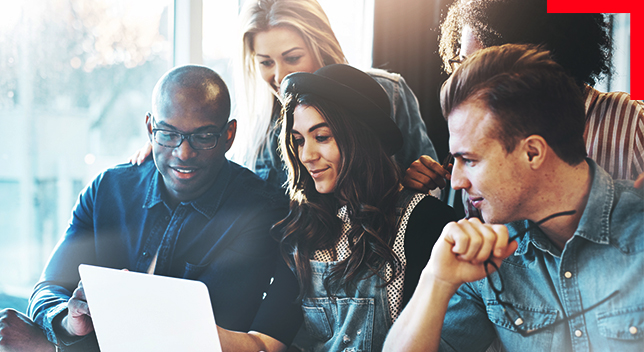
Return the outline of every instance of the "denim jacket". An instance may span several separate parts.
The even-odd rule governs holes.
[[[441,351],[484,351],[497,336],[504,351],[643,351],[644,347],[644,204],[642,191],[632,188],[633,181],[615,181],[592,160],[587,159],[593,176],[593,181],[587,204],[574,235],[565,245],[563,251],[558,250],[537,227],[519,239],[517,251],[504,261],[499,270],[503,280],[504,291],[499,298],[511,304],[521,316],[523,330],[546,328],[524,338],[517,332],[515,326],[505,315],[486,279],[462,285],[450,301],[442,332]],[[527,221],[508,224],[510,235],[523,231],[530,225]],[[588,309],[618,290],[618,294],[592,309]],[[491,275],[499,288],[498,272]],[[554,324],[571,316],[566,322]],[[589,310],[578,316],[573,316],[584,310]]]
[[[273,224],[285,216],[288,204],[281,190],[271,187],[248,170],[231,162],[225,162],[212,187],[194,201],[181,203],[173,211],[165,200],[162,178],[158,172],[153,161],[149,160],[140,166],[121,165],[103,172],[81,193],[73,211],[68,229],[54,251],[29,302],[28,313],[43,329],[50,340],[65,350],[88,351],[97,350],[94,334],[81,338],[67,338],[54,327],[54,320],[66,311],[67,302],[79,282],[78,265],[83,263],[141,272],[146,272],[158,250],[155,274],[203,281],[208,287],[217,324],[225,328],[248,332],[274,271],[275,261],[279,258],[277,242],[270,237],[269,230]]]
[[[417,99],[401,75],[378,69],[372,69],[365,71],[380,84],[390,98],[391,106],[391,118],[395,121],[403,136],[403,148],[393,156],[403,173],[410,165],[422,155],[428,155],[437,161],[437,155],[433,145],[427,134],[427,128],[421,116]],[[273,116],[273,123],[271,127],[270,135],[262,152],[258,157],[255,167],[255,172],[263,179],[274,185],[281,187],[286,180],[286,171],[278,153],[279,144],[278,140],[279,132],[279,126],[275,126],[278,116]]]

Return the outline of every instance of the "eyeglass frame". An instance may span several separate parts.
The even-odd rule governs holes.
[[[450,59],[448,59],[448,63],[453,74],[453,72],[459,67],[455,65],[458,65],[462,64],[463,61],[467,59],[467,57],[463,56],[460,55],[460,47],[455,56]]]
[[[176,131],[169,130],[157,128],[153,128],[151,131],[154,142],[163,147],[170,148],[177,148],[181,146],[184,140],[187,140],[190,146],[194,150],[210,150],[216,148],[220,139],[228,125],[230,121],[227,121],[222,127],[219,132],[209,132],[187,133],[183,133]],[[158,131],[177,134],[181,136],[181,139],[178,145],[174,146],[165,145],[158,142],[156,138],[156,133]],[[216,136],[215,144],[211,147],[205,148],[195,148],[192,143],[193,136],[201,134]],[[150,112],[148,115],[151,120],[153,125],[157,125],[156,124],[154,117]]]
[[[504,286],[502,277],[499,271],[499,266],[489,258],[484,262],[484,266],[487,280],[492,291],[494,292],[496,301],[501,305],[505,316],[509,320],[516,330],[521,336],[526,337],[543,330],[560,324],[569,320],[580,316],[588,312],[616,296],[620,291],[616,290],[600,301],[581,311],[567,317],[563,312],[563,318],[549,325],[530,330],[525,330],[519,326],[524,324],[523,318],[509,302],[502,301],[500,297],[504,290]],[[538,221],[531,224],[521,232],[509,238],[507,243],[509,243],[523,236],[534,227],[537,227],[547,221],[556,217],[575,214],[576,210],[571,210],[552,214]],[[491,277],[491,273],[488,268],[488,265],[492,265],[497,273],[501,288],[497,289]],[[509,311],[513,312],[517,319],[511,318]]]

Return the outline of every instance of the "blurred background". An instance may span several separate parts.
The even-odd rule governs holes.
[[[207,65],[220,73],[234,93],[232,65],[237,43],[237,15],[244,0],[0,0],[0,309],[10,307],[24,311],[33,286],[37,281],[50,253],[64,232],[78,194],[93,177],[107,167],[123,162],[147,141],[143,117],[150,108],[151,91],[158,78],[173,66],[191,63]],[[350,64],[363,68],[373,66],[401,73],[417,96],[432,140],[441,160],[447,152],[447,129],[438,104],[438,91],[445,78],[437,52],[438,26],[451,0],[318,0],[328,16]],[[596,87],[602,91],[629,91],[630,19],[628,14],[607,15],[613,26],[615,70]]]

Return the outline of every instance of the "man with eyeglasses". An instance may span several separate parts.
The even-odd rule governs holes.
[[[250,331],[264,292],[268,289],[279,253],[277,243],[269,233],[272,225],[285,216],[288,206],[284,192],[268,185],[248,170],[226,159],[225,154],[233,144],[237,122],[229,119],[231,103],[227,87],[221,78],[209,68],[189,65],[172,69],[162,77],[154,88],[151,113],[147,114],[145,121],[153,149],[153,158],[139,166],[124,164],[104,171],[82,192],[74,209],[68,229],[54,251],[29,301],[28,314],[60,350],[93,351],[98,348],[77,268],[83,263],[167,276],[199,280],[207,284],[218,325],[223,328],[238,331]],[[32,345],[26,351],[44,350],[36,344],[43,338],[29,321],[13,312],[5,313],[4,335],[12,336],[16,345]],[[0,339],[0,352],[5,349],[10,341]]]
[[[616,181],[586,155],[583,139],[584,125],[584,108],[582,96],[574,81],[550,57],[550,53],[534,46],[509,44],[480,50],[463,62],[441,89],[441,105],[449,127],[451,152],[455,158],[451,180],[453,188],[466,190],[485,221],[466,219],[447,225],[435,247],[413,296],[388,334],[384,351],[485,351],[495,339],[508,351],[640,351],[644,348],[644,232],[644,193],[633,187],[633,181]]]

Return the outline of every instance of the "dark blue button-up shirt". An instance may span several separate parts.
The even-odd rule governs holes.
[[[44,329],[51,342],[67,344],[78,342],[57,335],[52,326],[53,320],[66,309],[66,303],[79,282],[78,265],[84,263],[133,271],[146,272],[158,251],[155,274],[199,280],[208,286],[215,315],[218,325],[231,330],[246,331],[250,328],[263,296],[269,285],[279,254],[277,241],[269,235],[270,227],[286,215],[288,204],[283,191],[268,185],[248,170],[232,162],[225,162],[213,186],[197,199],[179,204],[173,211],[168,205],[162,178],[151,160],[140,166],[120,165],[101,173],[81,194],[74,208],[68,229],[54,251],[30,300],[28,314]]]

